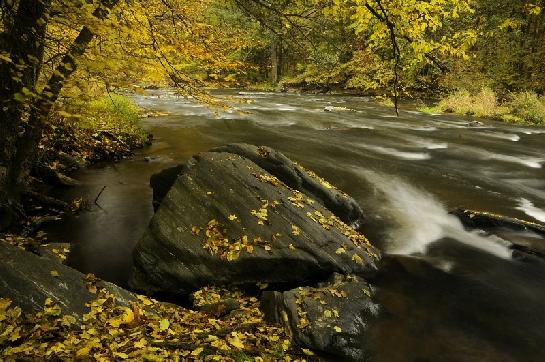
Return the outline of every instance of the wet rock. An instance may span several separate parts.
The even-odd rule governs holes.
[[[451,214],[456,215],[465,226],[473,228],[483,228],[506,227],[518,230],[530,230],[542,235],[545,236],[545,225],[543,225],[514,218],[508,217],[487,212],[472,210],[457,209],[451,212]]]
[[[80,317],[87,311],[86,303],[96,298],[96,294],[89,292],[88,285],[99,289],[104,288],[114,295],[121,305],[126,305],[134,298],[133,294],[110,283],[101,281],[91,282],[85,279],[85,275],[61,263],[55,259],[41,257],[6,243],[0,242],[0,284],[0,297],[12,299],[13,303],[27,312],[37,312],[42,310],[46,298],[50,298],[59,305],[65,314],[74,314]]]
[[[163,172],[169,175],[152,180],[152,184],[173,184],[164,197],[145,234],[134,250],[134,268],[129,283],[133,288],[151,293],[158,292],[177,294],[187,294],[205,285],[220,284],[252,286],[257,283],[296,284],[322,279],[334,272],[359,274],[374,271],[378,252],[367,239],[344,223],[332,212],[263,169],[249,159],[236,154],[217,151],[195,155],[185,166]],[[267,148],[260,150],[276,156]]]
[[[265,170],[279,179],[288,186],[301,192],[309,197],[314,199],[319,202],[336,215],[343,221],[349,224],[357,226],[365,219],[364,212],[355,200],[345,193],[339,190],[322,178],[321,178],[311,171],[294,162],[281,153],[268,147],[262,146],[258,147],[253,145],[245,144],[232,144],[217,148],[212,150],[212,152],[227,152],[239,155],[250,160]]]
[[[457,216],[465,227],[475,229],[480,229],[499,236],[511,242],[510,248],[514,251],[513,256],[519,258],[526,259],[534,257],[545,259],[545,244],[543,241],[545,238],[545,225],[535,223],[518,219],[481,211],[458,209],[450,213]],[[512,232],[527,233],[526,237],[522,234],[517,235]]]
[[[327,106],[324,108],[324,112],[340,112],[353,111],[355,110],[346,107],[336,106]]]
[[[369,355],[361,341],[367,332],[370,322],[379,314],[379,306],[372,301],[373,288],[364,280],[356,276],[343,276],[335,274],[326,282],[320,284],[316,287],[302,287],[284,292],[264,292],[261,300],[263,312],[269,321],[281,324],[290,331],[293,336],[295,343],[302,347],[347,360],[360,361],[369,359]]]
[[[466,125],[469,127],[480,127],[484,126],[484,123],[479,121],[474,120],[470,122]]]
[[[38,255],[46,259],[61,263],[65,263],[64,262],[70,252],[70,243],[50,243],[44,244],[39,246],[37,252]]]
[[[180,165],[168,168],[167,168],[151,176],[150,181],[150,185],[153,191],[153,203],[155,212],[159,206],[161,202],[168,192],[174,183],[178,176],[184,169],[186,165]]]

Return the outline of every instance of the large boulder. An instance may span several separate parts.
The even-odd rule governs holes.
[[[185,166],[179,168],[171,187],[164,197],[145,234],[134,250],[134,269],[129,283],[133,288],[151,293],[186,294],[208,284],[253,285],[257,283],[298,284],[324,279],[333,272],[360,274],[375,270],[378,252],[365,237],[354,230],[319,202],[286,184],[248,158],[236,154],[217,151],[195,155]]]
[[[344,222],[352,226],[357,227],[364,221],[365,217],[364,213],[359,205],[354,199],[311,171],[291,160],[281,153],[266,146],[258,146],[240,143],[238,144],[231,144],[213,149],[210,151],[236,154],[254,162],[258,166],[277,178],[289,187],[297,190],[320,203],[331,211]],[[152,176],[150,182],[153,189],[153,199],[155,208],[157,208],[172,186],[178,176],[186,170],[186,165],[178,165],[164,170]]]
[[[368,330],[370,323],[377,317],[380,307],[372,300],[373,288],[366,281],[356,276],[343,276],[336,274],[327,282],[322,283],[315,287],[303,287],[283,292],[263,292],[261,303],[266,316],[269,321],[281,324],[290,331],[295,343],[302,347],[347,360],[360,361],[370,359],[369,353],[362,342]]]
[[[43,309],[45,300],[49,298],[60,306],[63,314],[74,314],[79,318],[88,311],[86,303],[96,298],[96,290],[104,288],[110,293],[114,295],[119,304],[126,305],[135,298],[133,294],[112,284],[87,277],[78,271],[67,266],[53,258],[41,257],[4,242],[0,242],[0,293],[0,297],[11,299],[14,305],[20,306],[24,312],[37,312]]]
[[[288,186],[301,192],[307,196],[319,202],[346,223],[357,228],[364,221],[365,217],[364,212],[356,201],[351,197],[311,171],[291,160],[281,153],[275,150],[265,146],[258,147],[253,145],[238,143],[240,144],[231,144],[213,149],[212,152],[225,152],[237,154],[250,160],[265,170],[279,179]]]

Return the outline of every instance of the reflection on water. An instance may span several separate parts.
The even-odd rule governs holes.
[[[273,147],[322,175],[358,200],[369,216],[364,230],[384,251],[398,254],[385,257],[384,267],[373,282],[378,286],[380,303],[385,307],[382,316],[362,343],[367,343],[381,361],[430,360],[538,360],[545,352],[545,268],[541,261],[528,262],[511,257],[506,240],[517,239],[544,251],[544,240],[534,235],[515,234],[508,230],[496,230],[493,236],[466,230],[446,211],[458,207],[483,210],[538,222],[545,222],[544,131],[485,120],[482,127],[469,127],[467,117],[428,115],[411,110],[401,110],[399,119],[388,109],[361,97],[322,96],[226,91],[217,93],[233,101],[233,109],[217,112],[167,91],[156,91],[135,98],[141,105],[170,115],[142,120],[142,124],[154,134],[156,140],[152,146],[136,154],[134,158],[112,165],[97,166],[76,175],[84,184],[61,195],[66,198],[82,196],[92,200],[105,185],[99,207],[51,226],[49,235],[75,244],[69,262],[81,270],[121,284],[125,283],[131,262],[130,252],[146,228],[152,213],[149,177],[159,170],[185,161],[192,155],[226,143],[243,142]],[[351,111],[324,112],[324,108],[339,105]]]

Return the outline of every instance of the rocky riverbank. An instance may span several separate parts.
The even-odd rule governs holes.
[[[428,275],[452,278],[419,258],[381,259],[380,253],[365,236],[366,215],[356,201],[321,177],[272,149],[244,144],[232,144],[195,155],[186,163],[160,172],[151,178],[156,212],[145,234],[134,250],[134,266],[129,291],[63,265],[70,246],[62,244],[43,245],[43,237],[27,238],[8,235],[0,239],[0,257],[5,261],[0,267],[0,355],[6,359],[126,359],[141,360],[177,358],[212,360],[244,360],[250,358],[277,360],[370,360],[374,353],[364,341],[376,339],[384,330],[377,331],[375,326],[387,323],[382,314],[400,317],[400,305],[378,296],[381,283],[396,273],[396,278],[411,280]],[[545,236],[545,229],[540,225],[480,212],[461,210],[454,213],[466,227],[493,234],[506,229]],[[538,244],[513,242],[511,249],[519,261],[543,264],[543,254]],[[176,302],[180,305],[157,301],[152,298]]]

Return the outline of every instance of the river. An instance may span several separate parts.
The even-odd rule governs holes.
[[[324,95],[304,95],[241,91],[215,91],[234,105],[228,111],[215,111],[167,91],[151,91],[134,99],[142,106],[169,115],[143,119],[141,124],[156,136],[153,145],[136,153],[134,157],[115,164],[102,164],[80,171],[76,176],[83,185],[66,191],[61,196],[67,199],[80,196],[93,200],[102,188],[106,188],[92,211],[69,217],[47,228],[51,239],[74,243],[68,262],[83,272],[92,272],[104,279],[125,285],[131,265],[131,252],[153,214],[148,177],[159,170],[185,161],[192,155],[226,143],[243,142],[273,147],[324,177],[357,200],[370,217],[362,230],[387,254],[385,269],[374,280],[384,312],[373,331],[359,343],[367,343],[379,361],[416,360],[425,361],[448,360],[538,360],[545,355],[545,264],[525,262],[511,258],[508,238],[518,238],[536,244],[545,243],[540,236],[528,233],[491,235],[465,230],[448,211],[455,208],[477,209],[545,224],[545,130],[482,120],[483,126],[469,127],[470,118],[447,115],[430,115],[419,112],[409,105],[403,105],[398,118],[392,110],[363,97]]]

